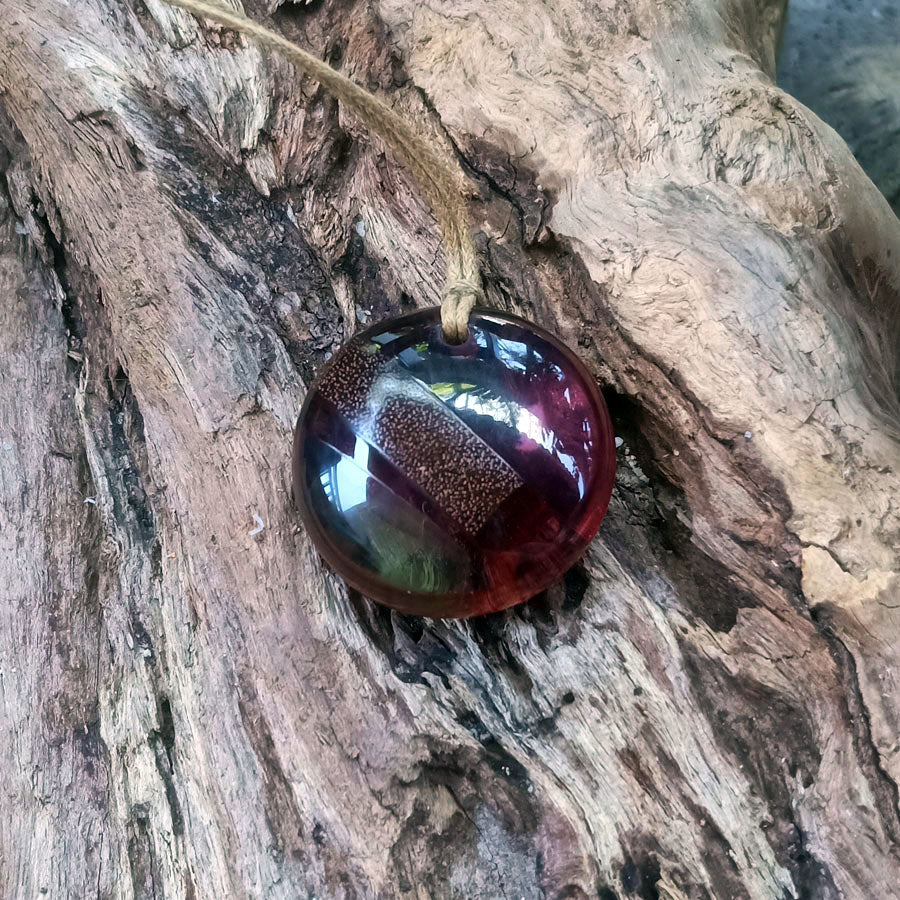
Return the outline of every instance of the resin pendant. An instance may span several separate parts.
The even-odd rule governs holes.
[[[598,529],[609,502],[615,475],[614,437],[604,400],[584,364],[553,336],[517,317],[478,309],[470,318],[468,340],[456,346],[444,340],[438,307],[380,323],[353,337],[327,364],[307,395],[294,436],[293,487],[304,523],[322,556],[346,582],[371,598],[403,612],[432,617],[463,617],[499,610],[528,599],[555,581],[579,558]]]

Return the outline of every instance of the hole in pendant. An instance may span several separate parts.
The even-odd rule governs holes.
[[[452,353],[463,353],[469,351],[475,342],[474,333],[471,325],[468,325],[467,332],[465,340],[458,342],[450,340],[446,335],[442,327],[438,327],[438,334],[440,342]]]

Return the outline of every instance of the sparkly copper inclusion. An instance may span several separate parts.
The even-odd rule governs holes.
[[[615,479],[614,436],[604,401],[590,374],[576,356],[551,335],[515,316],[485,311],[472,314],[467,342],[453,346],[443,339],[438,308],[379,323],[351,339],[324,368],[308,395],[295,430],[293,464],[294,494],[306,526],[323,558],[352,586],[373,599],[406,613],[435,617],[463,617],[499,610],[530,598],[558,579],[582,554],[605,515]]]

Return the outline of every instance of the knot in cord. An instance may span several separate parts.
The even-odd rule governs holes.
[[[454,280],[447,284],[442,297],[441,312],[442,327],[445,338],[449,343],[456,344],[463,343],[468,337],[468,321],[471,311],[483,298],[483,290],[471,280]]]

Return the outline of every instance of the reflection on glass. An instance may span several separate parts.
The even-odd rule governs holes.
[[[430,312],[407,317],[380,331],[371,329],[347,345],[316,384],[295,449],[295,492],[317,545],[336,569],[366,593],[405,611],[443,615],[498,609],[529,596],[564,571],[594,532],[608,502],[614,468],[611,432],[602,402],[575,359],[549,337],[502,317],[473,316],[470,341],[451,346],[441,338],[439,314]]]
[[[525,372],[530,364],[541,362],[542,358],[534,349],[521,342],[500,338],[495,338],[493,344],[495,355],[507,368]]]
[[[338,511],[345,512],[361,504],[366,502],[369,476],[367,471],[369,447],[363,440],[356,440],[353,459],[342,456],[332,465],[322,471],[320,478],[325,495]]]
[[[503,400],[486,389],[476,390],[475,385],[439,383],[431,386],[432,391],[443,400],[459,411],[471,411],[478,415],[488,416],[496,422],[514,430],[520,450],[528,446],[522,443],[522,439],[533,441],[537,446],[556,458],[577,483],[578,496],[583,496],[585,488],[584,475],[573,452],[566,452],[574,448],[563,443],[556,432],[546,426],[542,417],[545,413],[539,399],[537,407],[540,414],[511,400]],[[585,427],[576,443],[580,457],[584,457],[590,437]],[[569,390],[565,389],[563,396],[567,403],[571,402]]]
[[[489,416],[496,421],[510,427],[514,427],[518,414],[528,412],[521,409],[515,401],[503,400],[493,395],[488,391],[463,390],[453,394],[451,402],[456,409],[470,410],[479,415]],[[450,399],[448,396],[442,399]]]
[[[465,549],[428,519],[420,508],[400,500],[394,490],[373,476],[369,469],[374,451],[364,440],[356,439],[353,457],[343,455],[331,447],[313,438],[308,446],[310,465],[319,472],[311,481],[311,500],[321,523],[326,526],[331,539],[344,548],[355,563],[377,573],[386,582],[401,590],[435,593],[466,589],[470,586],[471,564]]]

